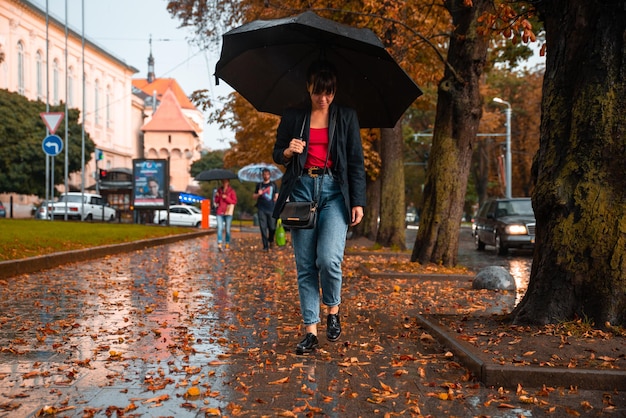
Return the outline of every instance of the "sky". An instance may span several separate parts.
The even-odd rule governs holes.
[[[191,32],[187,29],[178,29],[179,21],[171,17],[166,9],[167,0],[47,0],[49,14],[64,23],[67,3],[68,26],[78,33],[82,34],[82,6],[84,2],[84,21],[85,38],[101,47],[119,59],[139,70],[134,77],[139,78],[147,78],[147,62],[150,51],[150,37],[152,37],[152,54],[155,60],[155,75],[160,78],[174,78],[189,96],[194,90],[209,89],[212,103],[219,106],[225,101],[221,99],[233,90],[223,81],[216,87],[213,74],[219,55],[220,44],[215,46],[212,51],[202,50],[186,40],[191,38]],[[211,149],[222,149],[229,148],[229,142],[234,140],[234,134],[227,130],[220,130],[218,126],[205,124],[203,138],[204,146]],[[29,0],[45,11],[46,7],[46,0]]]

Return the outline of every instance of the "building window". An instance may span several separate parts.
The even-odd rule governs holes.
[[[53,104],[57,105],[58,103],[59,105],[59,87],[60,89],[59,82],[59,62],[56,58],[53,62]]]
[[[100,86],[99,84],[99,80],[95,80],[94,95],[94,122],[97,126],[98,125],[100,124],[99,103],[99,90]]]
[[[68,81],[67,79],[68,87],[68,96],[67,100],[69,108],[74,106],[74,80],[73,67],[69,67],[68,72]]]
[[[89,116],[88,103],[89,103],[88,98],[89,98],[88,93],[89,83],[87,82],[88,78],[87,77],[87,72],[83,73],[83,84],[81,96],[82,100],[82,102],[81,106],[83,107],[82,112],[82,117],[85,124]]]
[[[19,41],[17,45],[17,67],[18,89],[18,93],[24,95],[25,91],[25,76],[24,71],[25,73],[24,64],[24,46],[22,42],[23,41]]]
[[[41,51],[37,51],[36,56],[36,89],[37,99],[42,101],[44,100],[43,81],[43,59]]]
[[[107,129],[111,127],[111,90],[110,86],[107,86],[106,91],[106,98],[105,96],[106,104],[106,116],[105,114],[106,120],[106,127]]]

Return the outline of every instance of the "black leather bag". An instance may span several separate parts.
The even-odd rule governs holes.
[[[290,229],[311,229],[315,228],[317,219],[317,206],[316,202],[286,202],[280,215],[280,218],[284,227]]]

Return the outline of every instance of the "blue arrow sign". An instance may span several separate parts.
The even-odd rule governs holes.
[[[45,137],[42,143],[43,150],[47,155],[54,156],[58,155],[62,151],[63,147],[63,141],[59,136],[55,135],[50,135]]]

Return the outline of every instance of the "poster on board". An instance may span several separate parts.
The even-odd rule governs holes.
[[[169,176],[169,168],[166,159],[133,159],[133,206],[137,209],[161,209],[166,207],[166,198],[169,188],[168,182]]]

